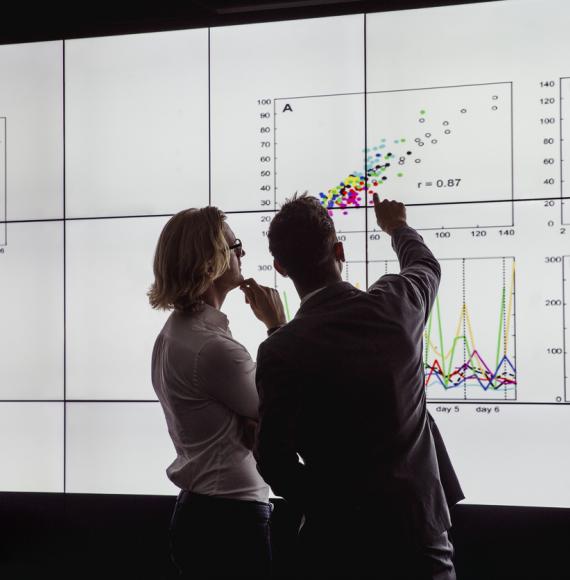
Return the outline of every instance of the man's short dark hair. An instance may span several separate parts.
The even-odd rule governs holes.
[[[337,239],[333,220],[317,198],[309,196],[306,192],[300,195],[296,194],[284,204],[271,221],[268,232],[269,248],[272,255],[286,270],[293,279],[306,283],[321,277],[331,255],[331,247]]]

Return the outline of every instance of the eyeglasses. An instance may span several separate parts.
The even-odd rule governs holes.
[[[235,250],[238,257],[241,257],[243,253],[242,243],[241,240],[236,238],[236,239],[233,245],[229,246],[230,251],[231,250]]]

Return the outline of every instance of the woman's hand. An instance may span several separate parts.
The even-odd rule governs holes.
[[[279,293],[273,288],[259,285],[252,277],[244,280],[239,287],[244,293],[246,301],[250,306],[255,316],[265,324],[268,330],[285,324],[286,320],[283,305]]]

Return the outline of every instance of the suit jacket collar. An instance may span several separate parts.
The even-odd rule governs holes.
[[[294,318],[298,318],[314,309],[319,307],[333,298],[351,291],[357,290],[353,285],[348,282],[343,281],[339,282],[336,282],[326,287],[310,298],[300,307]]]

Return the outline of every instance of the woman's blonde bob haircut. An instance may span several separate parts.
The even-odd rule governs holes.
[[[148,292],[149,302],[154,309],[188,311],[195,310],[202,302],[201,297],[215,279],[221,276],[229,267],[230,255],[229,246],[224,234],[224,222],[226,217],[217,207],[206,207],[199,209],[192,208],[180,212],[173,216],[163,228],[158,241],[155,254],[153,268],[155,279]]]

